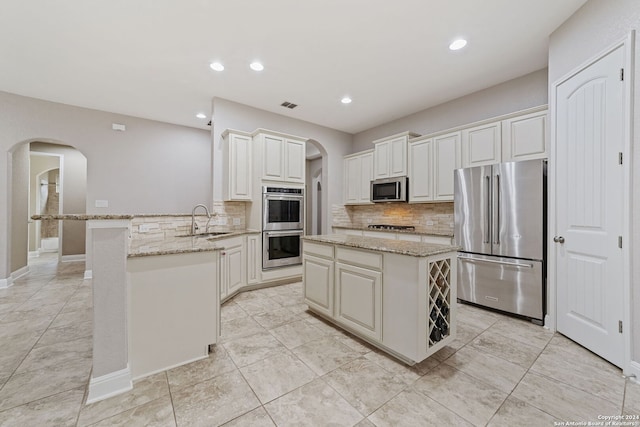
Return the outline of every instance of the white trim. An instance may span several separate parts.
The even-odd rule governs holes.
[[[10,287],[13,283],[13,282],[10,276],[9,278],[4,279],[0,279],[0,289],[5,289]]]
[[[117,371],[98,377],[91,377],[89,385],[89,391],[86,403],[87,404],[93,403],[125,392],[131,390],[133,387],[130,369],[128,363],[126,368],[121,370]]]
[[[75,254],[73,255],[62,255],[60,259],[61,262],[68,262],[85,261],[86,256],[84,255],[86,254]]]
[[[90,279],[92,279],[92,270],[85,270],[84,274],[84,278],[85,280]]]
[[[11,273],[11,276],[12,282],[29,273],[29,269],[28,265],[22,267],[15,271]]]
[[[201,360],[205,359],[209,357],[208,350],[208,344],[205,349],[205,355],[183,361],[179,363],[165,367],[149,372],[137,376],[132,380],[136,381],[150,376],[159,373],[167,371],[171,369]]]
[[[623,372],[626,376],[634,372],[637,377],[640,372],[640,364],[631,360],[631,351],[633,344],[633,326],[631,322],[631,301],[632,235],[632,179],[633,113],[633,94],[634,66],[633,57],[635,46],[635,30],[632,30],[627,36],[585,61],[577,67],[554,82],[550,87],[549,121],[550,125],[550,144],[548,172],[548,242],[552,242],[556,231],[556,193],[555,189],[556,175],[556,152],[557,138],[556,131],[557,93],[558,87],[566,81],[620,47],[623,47],[625,72],[624,91],[625,100],[624,109],[624,127],[623,156],[625,160],[623,166],[623,209],[622,232],[626,242],[622,249],[623,323],[627,325],[624,329]],[[557,328],[557,310],[556,261],[556,245],[549,243],[548,248],[548,261],[547,314],[544,325],[554,332]]]
[[[628,370],[624,372],[624,375],[629,378],[629,380],[635,383],[640,384],[640,362],[630,361],[628,366]]]
[[[35,258],[39,257],[40,253],[40,251],[38,250],[34,251],[29,251],[28,254],[28,258]]]

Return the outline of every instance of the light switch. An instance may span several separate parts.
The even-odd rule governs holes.
[[[95,207],[98,208],[107,208],[108,206],[108,200],[95,200]]]
[[[434,224],[434,222],[432,221],[426,221],[426,225],[429,226],[433,226]]]

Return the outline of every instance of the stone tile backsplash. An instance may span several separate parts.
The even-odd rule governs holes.
[[[137,215],[132,219],[131,236],[132,239],[138,239],[159,240],[176,236],[181,235],[189,234],[191,230],[191,214],[161,214],[157,215],[149,214]],[[218,201],[213,204],[211,214],[210,231],[238,231],[246,229],[245,210],[245,203],[241,202],[228,202]],[[204,232],[204,228],[207,222],[207,216],[199,209],[196,215],[196,222],[200,228],[200,232]]]
[[[381,203],[372,205],[332,205],[333,225],[348,227],[365,227],[371,224],[407,225],[416,227],[417,232],[452,233],[454,220],[453,203],[416,204],[399,203]]]

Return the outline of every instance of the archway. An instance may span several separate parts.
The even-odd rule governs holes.
[[[306,147],[307,151],[306,201],[306,234],[322,234],[328,232],[327,217],[329,216],[322,212],[328,208],[328,191],[321,191],[327,188],[327,174],[322,172],[328,170],[328,157],[326,149],[317,140],[309,139]]]

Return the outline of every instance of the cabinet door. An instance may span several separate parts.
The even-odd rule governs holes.
[[[548,157],[547,130],[547,110],[529,114],[509,119],[502,121],[502,147],[503,161],[514,161],[535,159]]]
[[[224,267],[223,269],[225,274],[223,280],[225,282],[226,294],[227,296],[236,292],[241,288],[246,285],[246,251],[242,237],[239,237],[232,240],[225,241],[221,244],[225,245],[225,250],[221,252],[221,260]]]
[[[463,167],[468,167],[493,164],[501,162],[501,122],[496,122],[467,129],[462,131]]]
[[[248,284],[260,283],[261,279],[260,275],[261,271],[261,235],[250,235],[247,239],[247,280]]]
[[[263,179],[282,181],[284,178],[284,167],[283,163],[284,153],[284,146],[285,142],[283,138],[269,135],[263,135],[262,143]]]
[[[359,155],[354,157],[346,157],[344,160],[344,190],[345,204],[358,204],[360,201],[360,180],[362,159]]]
[[[374,179],[387,178],[391,176],[390,167],[390,163],[391,149],[390,140],[385,142],[375,144],[374,153]]]
[[[365,336],[378,340],[382,340],[382,276],[381,272],[336,262],[336,319],[344,325]]]
[[[409,143],[409,202],[427,202],[433,200],[433,154],[432,148],[433,144],[432,138]]]
[[[228,142],[229,146],[228,171],[227,170],[229,183],[225,200],[252,200],[252,195],[251,189],[252,185],[251,178],[252,174],[251,157],[251,138],[247,136],[241,135],[230,134]]]
[[[389,150],[390,154],[389,168],[390,172],[390,177],[405,176],[407,175],[407,137],[403,136],[389,141],[390,146]]]
[[[284,180],[288,182],[304,183],[305,179],[305,142],[293,140],[286,140],[284,147]]]
[[[454,170],[462,167],[461,154],[461,132],[456,132],[449,134],[440,136],[433,138],[433,152],[434,150],[433,161],[434,170],[433,177],[434,182],[433,191],[433,200],[440,201],[454,201]]]
[[[310,307],[330,317],[333,317],[334,302],[334,261],[304,254],[303,259],[304,295],[306,304]]]
[[[370,204],[370,183],[373,179],[373,152],[368,152],[360,156],[360,165],[359,188],[358,202],[361,204]]]

